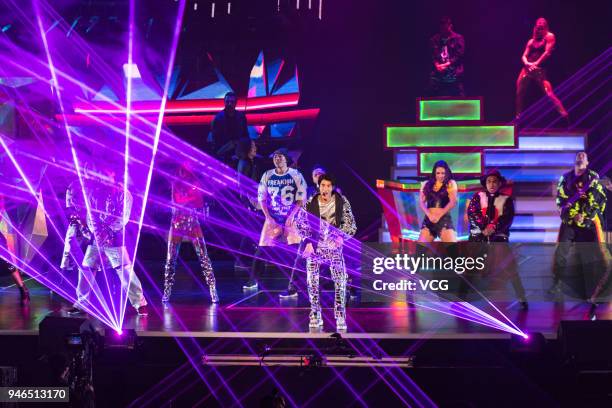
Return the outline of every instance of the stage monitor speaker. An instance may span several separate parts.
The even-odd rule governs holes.
[[[607,320],[593,321],[584,320],[586,321],[561,321],[558,332],[558,337],[563,355],[564,361],[582,366],[601,367],[612,367],[612,321]]]
[[[70,342],[70,336],[78,337],[81,333],[89,331],[93,333],[99,331],[98,325],[93,321],[84,317],[68,317],[53,315],[48,315],[43,319],[39,325],[39,344],[41,353],[48,353],[65,352]]]

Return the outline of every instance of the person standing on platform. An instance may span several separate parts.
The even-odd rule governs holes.
[[[219,302],[216,287],[216,282],[211,261],[207,249],[199,219],[206,214],[206,207],[200,183],[187,164],[183,163],[179,167],[176,173],[176,178],[172,180],[172,215],[168,239],[168,243],[164,277],[164,288],[162,302],[166,305],[170,300],[175,279],[176,265],[182,241],[186,238],[190,240],[197,255],[204,278],[208,285],[212,304]]]
[[[609,203],[612,202],[612,181],[608,176],[601,178],[601,183],[605,189],[606,199],[607,204],[605,209],[604,218],[605,221],[604,224],[605,241],[608,245],[612,245],[612,205]]]
[[[76,268],[79,275],[82,274],[81,267],[83,256],[87,247],[91,243],[92,235],[87,226],[86,218],[87,216],[82,189],[79,180],[74,180],[67,188],[65,200],[66,204],[66,209],[69,221],[68,228],[65,235],[64,250],[60,265],[60,269],[65,273],[72,272]],[[87,178],[87,172],[86,168],[84,172]]]
[[[549,291],[551,293],[559,293],[561,289],[561,279],[570,260],[570,254],[574,253],[572,243],[604,243],[602,220],[606,205],[606,195],[597,173],[588,167],[589,162],[587,152],[578,152],[575,158],[574,169],[566,173],[560,178],[557,188],[556,203],[560,213],[561,223],[558,238],[558,242],[554,257],[553,272],[553,285]],[[580,252],[580,259],[590,259],[586,262],[582,262],[583,265],[597,263],[592,260],[601,256],[606,260],[606,254],[593,253],[593,259],[589,258],[591,247],[583,246]],[[596,287],[592,294],[587,294],[588,298],[596,297],[598,289]],[[598,248],[595,252],[601,252]]]
[[[518,120],[525,108],[525,100],[527,88],[530,82],[536,83],[545,93],[553,103],[557,110],[564,120],[568,121],[568,114],[563,105],[554,93],[551,83],[547,78],[545,66],[553,51],[556,43],[555,35],[549,31],[547,20],[543,18],[539,18],[534,26],[532,38],[528,41],[521,59],[523,66],[518,77],[516,87],[516,116]]]
[[[512,224],[514,216],[514,200],[512,196],[501,189],[506,185],[506,180],[498,170],[488,170],[481,178],[481,184],[485,190],[475,193],[468,206],[468,218],[470,226],[470,232],[469,241],[474,242],[509,242],[510,228]]]
[[[319,177],[327,172],[325,168],[321,165],[317,164],[318,165],[313,166],[312,173],[312,179],[313,185],[308,187],[307,190],[307,200],[309,199],[319,192],[318,188],[319,182]]]
[[[224,98],[225,108],[217,114],[213,120],[211,127],[212,141],[214,147],[214,151],[217,158],[223,161],[229,160],[229,156],[233,153],[237,144],[238,140],[249,137],[248,133],[246,117],[243,112],[236,110],[237,98],[234,92],[227,92]]]
[[[302,174],[297,170],[289,167],[291,160],[287,148],[280,148],[275,151],[272,156],[275,168],[267,171],[262,176],[258,189],[258,201],[264,214],[265,219],[260,238],[259,245],[254,258],[250,279],[242,288],[249,289],[258,288],[258,281],[265,266],[264,260],[260,259],[266,248],[273,247],[279,244],[287,244],[295,248],[297,253],[297,247],[301,240],[295,226],[295,216],[302,205],[306,195],[306,183]],[[291,282],[284,297],[292,297],[297,296],[297,289]]]
[[[0,234],[0,238],[2,239],[2,244],[6,249],[11,260],[0,256],[0,263],[4,263],[8,272],[9,272],[20,292],[20,302],[22,306],[29,304],[30,300],[30,296],[29,291],[22,278],[20,270],[15,267],[16,263],[16,255],[18,252],[16,237],[10,236],[7,232],[11,231],[12,227],[4,219],[9,220],[9,217],[5,207],[5,201],[4,196],[0,193],[0,231],[7,234],[6,235]]]
[[[307,280],[308,291],[311,307],[309,328],[319,328],[323,326],[320,301],[319,280],[320,265],[329,264],[331,275],[335,286],[334,309],[337,331],[346,330],[346,311],[347,275],[343,250],[344,242],[354,236],[356,231],[356,225],[349,201],[345,197],[334,190],[335,184],[335,179],[326,173],[319,177],[319,192],[309,199],[305,207],[305,212],[300,212],[298,219],[298,230],[305,244],[302,256],[306,258]]]
[[[506,185],[506,180],[498,170],[489,170],[481,177],[480,181],[484,190],[475,193],[468,206],[468,217],[470,228],[469,242],[501,243],[497,245],[489,245],[487,251],[488,255],[487,266],[495,271],[488,274],[503,284],[510,279],[523,310],[527,310],[528,306],[524,288],[518,274],[516,259],[509,246],[504,243],[509,243],[510,229],[515,215],[514,200],[510,192],[504,189]]]
[[[438,237],[443,242],[456,242],[456,237],[455,228],[450,213],[457,203],[457,184],[453,178],[451,170],[448,164],[441,159],[434,164],[429,180],[423,182],[419,195],[419,200],[420,208],[424,211],[425,215],[418,241],[421,242],[431,242]]]
[[[103,271],[113,270],[118,274],[121,284],[121,290],[127,290],[128,299],[139,315],[148,315],[147,302],[144,296],[141,283],[135,273],[122,236],[122,232],[130,218],[133,199],[129,191],[125,196],[123,185],[116,181],[116,172],[112,165],[103,165],[101,173],[97,175],[95,180],[89,180],[85,187],[86,195],[91,211],[87,218],[87,226],[93,237],[92,243],[87,247],[77,285],[77,300],[73,308],[69,310],[69,314],[80,314],[82,305],[90,295],[92,290],[97,291],[95,274],[104,265]]]
[[[444,96],[464,97],[463,76],[464,73],[463,60],[465,48],[465,44],[463,36],[453,31],[453,25],[450,17],[444,16],[440,21],[440,31],[430,39],[430,45],[433,67],[430,75],[429,92],[429,96],[435,97]]]
[[[259,182],[261,175],[261,165],[257,151],[257,146],[255,142],[249,138],[243,138],[238,141],[235,152],[238,159],[237,167],[240,201],[244,204],[244,208],[254,213],[258,210],[258,204],[256,195],[250,194],[245,186],[247,182]],[[254,240],[244,234],[240,240],[239,253],[246,253],[252,256],[255,251],[255,244]],[[236,261],[235,268],[248,268],[244,262],[244,255],[238,255]]]

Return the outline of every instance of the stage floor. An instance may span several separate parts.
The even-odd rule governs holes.
[[[173,295],[172,302],[168,308],[164,308],[158,298],[150,298],[149,316],[137,316],[134,310],[128,306],[124,327],[136,329],[139,336],[161,337],[258,338],[325,338],[335,331],[332,308],[333,292],[329,290],[322,291],[325,327],[321,330],[308,330],[308,298],[302,294],[296,299],[281,300],[278,295],[283,282],[271,282],[267,287],[280,289],[241,291],[235,279],[218,279],[218,288],[221,304],[211,306],[207,292],[178,291]],[[509,334],[501,331],[400,301],[386,303],[361,303],[358,296],[351,298],[347,308],[348,330],[342,336],[348,338],[395,339],[507,339]],[[68,316],[66,310],[70,308],[70,304],[45,288],[30,282],[32,299],[29,307],[21,307],[18,302],[19,294],[13,286],[0,291],[0,335],[37,335],[39,322],[49,313]],[[496,303],[497,307],[515,324],[525,332],[540,332],[548,338],[556,338],[560,320],[591,320],[588,303],[572,301],[538,301],[529,303],[529,310],[523,312],[516,302]],[[612,320],[612,302],[599,305],[595,315],[597,320]],[[471,303],[489,313],[491,309],[483,300]]]

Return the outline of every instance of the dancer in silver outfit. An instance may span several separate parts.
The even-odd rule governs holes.
[[[319,192],[309,199],[304,211],[300,211],[298,219],[298,232],[306,243],[303,255],[306,259],[308,291],[311,305],[309,328],[318,328],[323,326],[319,290],[319,272],[321,264],[329,264],[331,275],[335,286],[334,309],[337,331],[346,330],[346,293],[347,275],[343,251],[344,241],[349,239],[356,233],[356,225],[349,201],[345,197],[334,190],[335,180],[329,175],[325,174],[319,177]]]
[[[165,265],[163,302],[168,303],[170,298],[175,279],[176,265],[181,244],[185,237],[190,240],[198,257],[205,280],[209,287],[211,300],[214,304],[219,302],[216,287],[216,283],[211,261],[207,253],[207,249],[199,219],[205,212],[205,203],[199,181],[186,164],[182,164],[177,171],[177,177],[172,184],[172,217],[168,240],[167,260]]]
[[[85,189],[91,212],[87,216],[87,228],[94,236],[85,253],[81,272],[79,276],[77,288],[77,301],[69,313],[78,313],[80,308],[89,296],[92,290],[99,291],[95,282],[95,274],[103,266],[102,270],[106,271],[109,267],[117,272],[121,283],[121,290],[127,289],[129,302],[137,311],[139,315],[148,315],[147,302],[144,296],[141,283],[133,270],[133,266],[122,238],[122,230],[129,220],[133,200],[129,190],[125,196],[123,186],[115,180],[116,171],[111,166],[105,165],[98,174],[86,182]]]
[[[81,265],[85,251],[92,238],[91,233],[87,227],[86,220],[86,210],[83,201],[83,193],[79,181],[75,179],[68,187],[66,194],[66,209],[69,220],[68,228],[66,232],[63,256],[62,257],[60,267],[64,272],[72,272],[76,268],[81,274]]]

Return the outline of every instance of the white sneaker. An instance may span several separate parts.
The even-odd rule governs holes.
[[[337,318],[336,321],[336,327],[337,331],[346,331],[347,329],[346,321],[345,318]]]

